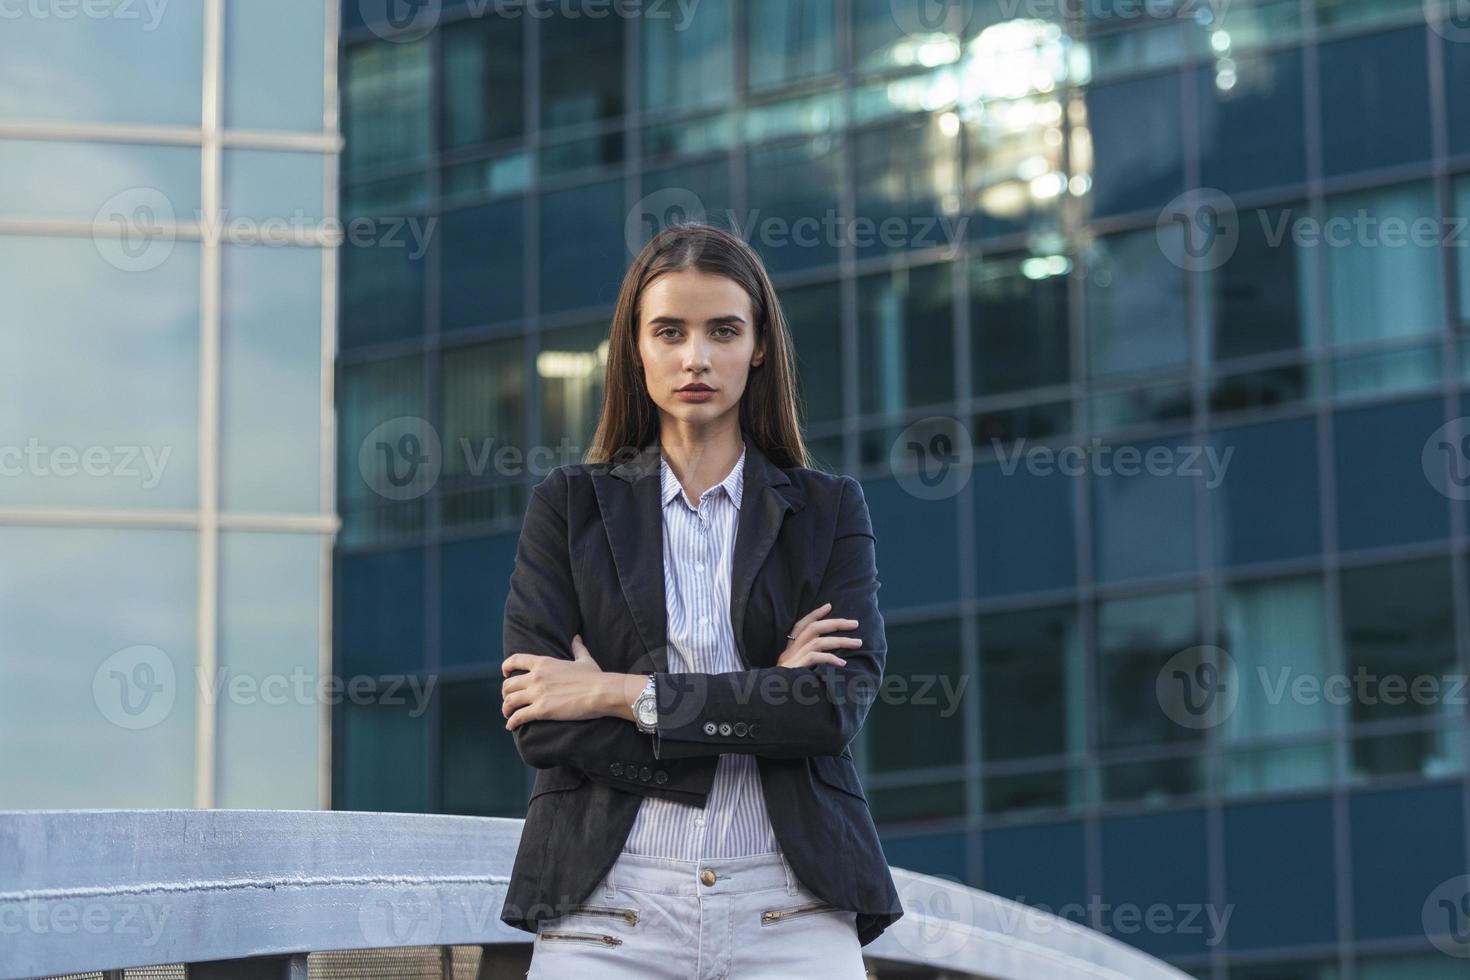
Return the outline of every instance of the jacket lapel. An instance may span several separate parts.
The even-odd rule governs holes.
[[[663,561],[663,518],[660,499],[660,445],[655,439],[636,456],[607,470],[590,470],[621,587],[655,671],[665,672],[669,669],[666,602]],[[805,497],[784,471],[770,462],[746,433],[742,499],[732,565],[730,617],[739,654],[748,668],[743,633],[745,611],[755,577],[773,546],[787,513],[797,513],[805,504]]]

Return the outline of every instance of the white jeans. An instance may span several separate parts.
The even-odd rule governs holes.
[[[623,852],[588,897],[559,916],[542,921],[535,940],[528,980],[610,980],[658,978],[674,980],[864,980],[866,974],[855,924],[856,913],[824,903],[801,884],[780,852],[743,857],[684,861]]]

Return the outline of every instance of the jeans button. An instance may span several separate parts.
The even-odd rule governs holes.
[[[713,869],[706,868],[701,871],[700,876],[701,882],[707,886],[711,886],[715,883],[717,876]]]

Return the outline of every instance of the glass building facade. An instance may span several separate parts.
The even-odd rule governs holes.
[[[330,668],[330,564],[335,530],[333,376],[336,312],[337,110],[337,4],[307,0],[175,0],[169,3],[6,3],[0,11],[0,473],[0,809],[131,807],[330,807],[329,708],[316,683]]]
[[[855,749],[890,862],[1049,907],[1214,980],[1427,980],[1464,975],[1434,916],[1468,865],[1465,675],[1470,664],[1463,423],[1470,410],[1470,26],[1448,6],[1384,0],[908,4],[886,0],[701,0],[687,20],[675,4],[506,6],[447,1],[389,23],[367,4],[346,4],[341,55],[345,134],[342,213],[432,228],[423,248],[343,247],[336,651],[342,673],[405,673],[436,682],[428,710],[344,703],[335,726],[337,807],[522,816],[530,780],[500,715],[501,613],[528,490],[545,474],[497,451],[586,446],[595,424],[612,302],[628,263],[655,224],[684,213],[734,227],[758,249],[776,279],[798,353],[806,435],[822,467],[861,478],[876,528],[890,679]],[[959,460],[959,477],[936,490],[904,453],[911,441]]]

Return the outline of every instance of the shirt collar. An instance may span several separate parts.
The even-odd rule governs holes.
[[[742,452],[736,463],[728,475],[711,489],[722,488],[738,510],[741,505],[743,490],[743,481],[744,465],[747,453],[742,440]],[[664,457],[660,452],[660,465],[662,496],[662,503],[666,505],[673,500],[675,496],[683,492],[681,484]]]

